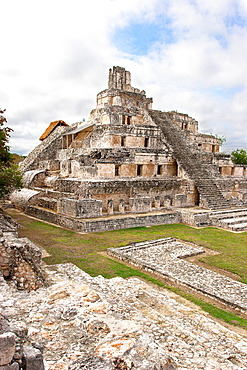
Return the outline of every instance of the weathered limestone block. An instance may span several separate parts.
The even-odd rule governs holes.
[[[58,171],[60,168],[60,161],[58,160],[49,160],[48,163],[48,169],[51,171]]]
[[[16,337],[14,333],[10,332],[7,332],[0,335],[0,365],[8,365],[11,361],[14,355],[15,351],[15,346],[16,342],[15,341]]]
[[[62,176],[66,176],[70,174],[71,172],[71,161],[67,159],[60,162],[60,169]]]
[[[78,218],[91,217],[97,217],[101,215],[102,215],[102,202],[101,200],[89,199],[79,199],[79,200],[67,198],[64,198],[58,201],[58,213]]]
[[[0,314],[0,334],[2,334],[10,331],[10,326],[8,321],[6,317],[1,313]]]
[[[130,338],[122,338],[108,342],[105,343],[96,348],[96,355],[101,356],[99,357],[109,358],[121,356],[128,351],[133,347],[135,343],[134,339]]]
[[[40,187],[44,184],[44,180],[46,176],[45,172],[46,171],[38,169],[40,170],[33,170],[25,172],[23,176],[23,183],[25,187],[32,187],[32,186],[36,187]]]
[[[176,207],[182,207],[187,205],[187,195],[185,194],[175,194],[173,199],[172,201],[172,205]]]
[[[56,180],[57,180],[58,176],[48,176],[50,177],[46,177],[46,180],[45,178],[44,183],[46,187],[51,187],[51,189],[54,185]]]
[[[98,320],[93,320],[91,321],[90,321],[86,328],[89,333],[93,335],[101,336],[105,336],[106,335],[110,332],[110,328],[109,327],[104,321]]]
[[[11,279],[14,283],[18,289],[32,290],[47,285],[46,278],[45,274],[41,266],[41,252],[39,248],[26,238],[15,238],[6,238],[4,242],[0,251],[0,259],[4,260],[0,267],[0,271],[6,279],[7,278],[11,277]]]
[[[151,198],[149,197],[139,197],[137,198],[131,198],[129,199],[130,207],[132,212],[150,212],[151,210]]]
[[[234,169],[234,173],[233,171],[234,176],[243,176],[244,172],[244,167],[242,166],[235,166]]]
[[[17,239],[21,242],[21,245],[25,247],[28,252],[32,257],[34,261],[38,264],[41,264],[42,262],[42,253],[39,247],[33,243],[27,238],[21,238]]]
[[[182,217],[182,222],[186,224],[198,227],[212,226],[212,222],[210,219],[210,213],[208,212],[195,213],[189,212],[185,210],[181,210],[180,212]]]
[[[40,350],[37,349],[30,346],[26,346],[25,348],[24,346],[24,365],[26,370],[43,370],[45,369],[43,360],[43,356]]]
[[[11,192],[10,198],[11,202],[15,205],[16,208],[23,210],[25,210],[28,205],[29,201],[35,196],[36,196],[41,192],[39,191],[34,190],[30,189],[25,188],[18,190],[17,190],[12,193]]]
[[[11,365],[1,366],[0,365],[0,370],[19,370],[20,368],[18,363],[16,362],[12,363]]]

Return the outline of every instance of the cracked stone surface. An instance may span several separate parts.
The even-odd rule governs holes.
[[[46,266],[47,273],[52,284],[47,288],[42,288],[28,293],[14,290],[6,285],[0,294],[0,306],[9,319],[10,325],[15,324],[20,320],[28,327],[28,339],[30,343],[39,343],[44,349],[45,370],[70,370],[88,369],[93,370],[136,369],[140,370],[175,369],[234,370],[247,368],[247,338],[215,322],[190,304],[184,304],[175,294],[162,289],[155,288],[136,278],[124,279],[120,278],[106,279],[100,276],[92,277],[71,264]]]

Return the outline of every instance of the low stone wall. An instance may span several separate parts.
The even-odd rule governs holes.
[[[84,232],[85,230],[85,224],[83,221],[67,216],[62,215],[52,211],[53,210],[44,209],[40,207],[36,206],[32,206],[30,205],[26,210],[26,214],[27,214],[31,216],[59,226],[79,232]]]
[[[166,224],[181,223],[181,215],[179,212],[169,211],[165,211],[153,212],[141,214],[130,214],[109,216],[109,215],[98,218],[85,219],[81,220],[67,216],[62,215],[54,212],[37,207],[29,206],[25,212],[29,215],[72,230],[80,232],[95,232],[109,230],[114,230],[123,229],[142,226]]]
[[[41,252],[38,247],[25,238],[20,239],[12,236],[5,236],[0,230],[0,271],[5,279],[11,280],[12,284],[15,284],[18,289],[33,290],[47,285],[46,278],[41,266]]]
[[[99,220],[95,220],[85,221],[85,232],[94,232],[106,230],[114,230],[145,226],[167,224],[181,223],[181,217],[179,213],[171,211],[171,212],[162,213],[162,212],[158,213],[158,212],[154,213],[146,214],[141,215],[141,214],[122,217],[115,216],[111,218],[103,218]]]

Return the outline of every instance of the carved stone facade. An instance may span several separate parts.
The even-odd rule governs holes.
[[[52,130],[47,129],[42,136],[42,143],[30,153],[21,165],[24,175],[26,188],[12,195],[12,201],[16,206],[37,217],[71,228],[82,231],[86,229],[84,219],[112,216],[148,213],[152,224],[151,216],[155,212],[161,212],[174,207],[179,208],[199,206],[209,209],[228,208],[234,205],[243,206],[247,196],[247,171],[245,166],[234,166],[230,158],[219,153],[220,140],[212,135],[198,134],[198,122],[187,115],[175,112],[164,112],[152,110],[152,98],[147,98],[145,92],[131,86],[131,73],[120,67],[113,67],[109,72],[108,88],[97,95],[96,108],[91,112],[87,122],[81,122],[68,126],[62,121],[62,125],[53,122]],[[125,227],[126,222],[122,223],[115,228]],[[107,225],[102,228],[108,229]]]

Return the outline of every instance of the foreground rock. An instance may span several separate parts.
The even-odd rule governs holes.
[[[2,308],[9,319],[9,324],[14,326],[20,319],[27,326],[28,331],[26,339],[34,349],[36,343],[37,349],[44,354],[45,370],[84,369],[96,370],[131,369],[155,370],[162,369],[212,369],[231,370],[247,368],[247,339],[227,329],[193,308],[179,302],[178,297],[164,290],[159,290],[152,287],[136,278],[126,280],[121,278],[105,279],[101,276],[91,277],[71,264],[47,267],[47,274],[52,282],[51,286],[27,293],[19,291],[9,291],[8,299],[2,296],[0,302]],[[37,361],[39,356],[33,356]]]
[[[0,238],[0,255],[2,259],[0,274],[0,370],[77,370],[81,369],[100,370],[170,370],[179,369],[234,370],[247,368],[247,336],[239,335],[217,323],[193,307],[176,295],[165,290],[154,288],[136,278],[126,280],[121,278],[105,279],[101,276],[92,277],[71,264],[42,267],[40,250],[27,240],[18,238],[15,225],[3,217]]]

